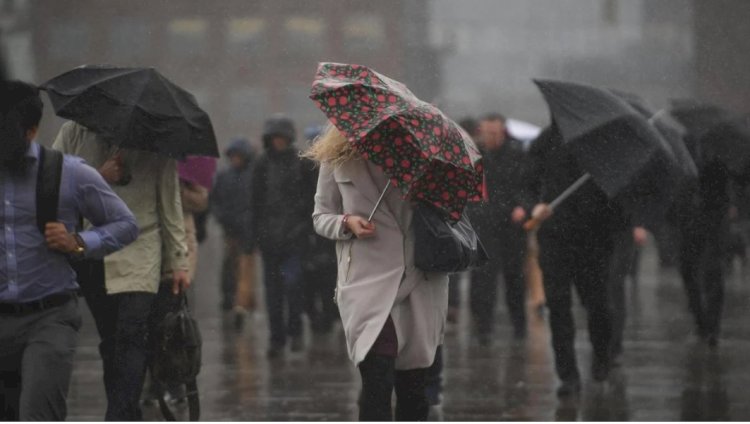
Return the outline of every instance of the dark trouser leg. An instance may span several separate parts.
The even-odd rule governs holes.
[[[337,270],[335,264],[328,269],[324,269],[318,274],[320,279],[318,282],[318,294],[320,298],[322,315],[322,323],[323,329],[328,329],[338,319],[339,315],[338,309],[333,298],[335,294],[336,284],[336,276]]]
[[[426,421],[429,411],[429,405],[426,395],[425,388],[427,369],[415,369],[411,370],[396,370],[395,375],[396,411],[395,417],[397,421]]]
[[[21,372],[22,352],[20,347],[13,346],[11,351],[11,343],[6,343],[10,340],[3,336],[2,340],[5,344],[0,355],[0,420],[5,421],[18,421],[19,417],[21,386]],[[7,321],[3,319],[3,324],[7,326]],[[5,334],[10,332],[2,331]],[[6,327],[9,331],[11,329]]]
[[[441,396],[443,388],[443,371],[444,367],[443,356],[443,344],[437,347],[435,358],[432,365],[427,369],[426,376],[426,385],[425,392],[429,405],[439,405],[441,402]]]
[[[592,368],[594,379],[601,380],[606,378],[609,371],[611,356],[612,330],[612,320],[607,293],[607,277],[611,259],[612,245],[603,244],[586,250],[578,263],[578,270],[574,279],[579,296],[587,312],[587,320],[589,335],[593,350],[593,357]]]
[[[278,256],[263,253],[264,269],[264,281],[266,305],[270,330],[270,339],[272,347],[283,347],[286,342],[286,333],[284,321],[284,282],[281,269],[283,259]]]
[[[291,336],[299,336],[302,332],[302,315],[304,311],[304,292],[301,263],[299,256],[294,256],[286,258],[283,262],[281,268],[281,275],[283,280],[284,296],[286,299],[288,315],[287,330],[287,334]]]
[[[526,292],[526,287],[523,269],[525,254],[525,234],[513,234],[508,236],[507,241],[502,250],[501,257],[505,288],[505,298],[511,322],[514,329],[514,337],[519,338],[526,336],[526,310],[525,306]]]
[[[144,383],[148,357],[148,326],[155,294],[142,292],[134,292],[111,295],[117,301],[117,320],[115,337],[113,365],[114,377],[112,382],[113,388],[113,398],[110,400],[105,418],[108,421],[141,421],[142,417],[139,402]]]
[[[572,283],[572,275],[576,270],[572,269],[574,265],[561,255],[563,246],[543,243],[540,249],[540,265],[544,274],[544,287],[549,315],[549,322],[551,333],[552,343],[555,359],[555,365],[558,376],[563,382],[579,381],[580,377],[576,361],[576,356],[574,344],[575,340],[575,327],[571,309],[572,305],[571,289]]]
[[[76,298],[62,306],[41,312],[44,316],[31,326],[22,362],[22,390],[20,398],[20,421],[64,421],[67,413],[66,401],[73,367],[73,362],[78,340],[78,334],[82,321]]]
[[[395,376],[395,358],[388,356],[379,355],[371,353],[359,364],[359,369],[362,380],[362,390],[359,403],[359,421],[392,421],[393,417],[391,409],[391,397],[393,392]]]
[[[724,297],[724,280],[722,264],[722,251],[721,246],[718,240],[711,240],[706,250],[704,258],[704,272],[702,284],[702,288],[705,300],[705,321],[706,329],[709,335],[714,337],[718,337],[720,330],[721,317],[723,309]]]
[[[481,335],[486,335],[492,332],[494,321],[494,313],[497,295],[497,278],[499,270],[499,263],[496,259],[490,261],[487,265],[472,272],[470,291],[470,299],[471,311],[476,325],[477,333]]]
[[[631,231],[627,230],[620,233],[615,236],[615,243],[607,283],[609,302],[612,318],[612,354],[617,355],[623,351],[622,345],[626,318],[626,299],[625,288],[626,276],[631,273],[630,267],[632,266],[635,253],[635,248]]]
[[[700,237],[692,232],[683,231],[680,249],[680,271],[683,281],[688,299],[689,310],[693,314],[698,332],[701,337],[705,336],[707,331],[704,317],[702,293],[700,279],[700,272],[703,243]]]
[[[222,265],[221,277],[222,291],[222,302],[221,306],[224,311],[228,311],[232,309],[235,303],[235,299],[237,288],[238,269],[239,265],[240,241],[231,237],[225,236],[225,244],[224,257]]]

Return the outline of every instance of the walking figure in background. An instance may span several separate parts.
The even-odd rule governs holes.
[[[3,420],[42,421],[64,421],[67,413],[66,401],[81,324],[81,316],[78,306],[76,275],[70,262],[90,258],[101,258],[122,248],[136,239],[138,231],[135,217],[99,174],[80,159],[54,152],[34,142],[41,117],[43,105],[37,88],[26,83],[1,81],[0,87],[0,196],[5,206],[0,209],[0,218],[5,236],[0,238],[0,254],[4,259],[0,264],[0,416]],[[83,232],[79,227],[81,217],[93,225]]]
[[[302,318],[304,307],[304,278],[302,264],[302,256],[306,249],[305,242],[311,230],[310,216],[312,208],[315,179],[313,163],[299,159],[299,152],[293,145],[296,135],[293,121],[282,115],[276,115],[265,121],[262,138],[265,152],[258,160],[254,168],[252,180],[252,233],[256,239],[263,258],[265,297],[270,329],[270,341],[267,354],[271,359],[280,356],[284,351],[288,338],[291,338],[290,348],[294,353],[304,349]]]
[[[488,198],[484,202],[470,206],[469,215],[492,260],[485,266],[472,272],[470,289],[471,307],[480,344],[486,346],[490,344],[495,317],[498,277],[502,271],[505,287],[505,298],[515,339],[524,339],[527,332],[525,304],[526,288],[523,271],[527,240],[527,236],[522,226],[527,214],[526,209],[530,207],[530,196],[528,190],[526,155],[520,142],[510,137],[505,126],[505,119],[501,114],[493,113],[483,118],[480,123],[478,143],[482,151]]]
[[[253,254],[256,247],[256,241],[251,227],[253,210],[252,205],[253,164],[254,160],[251,146],[247,140],[239,138],[232,141],[225,152],[229,166],[217,174],[210,196],[210,210],[222,228],[224,235],[224,258],[221,270],[222,311],[233,314],[234,324],[238,327],[242,325],[246,313],[253,310],[255,306],[254,288],[255,278],[255,258]]]

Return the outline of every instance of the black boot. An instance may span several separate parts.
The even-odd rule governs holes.
[[[426,421],[429,413],[429,404],[426,393],[426,386],[427,368],[422,369],[404,370],[395,371],[395,388],[397,401],[396,406],[396,421]]]
[[[360,395],[359,404],[360,408],[359,415],[359,421],[393,421],[391,402],[391,397],[393,392],[395,375],[395,358],[371,353],[359,365],[359,369],[362,380],[362,390]]]

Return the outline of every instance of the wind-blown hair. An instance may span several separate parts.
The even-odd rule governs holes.
[[[335,167],[339,166],[349,161],[360,157],[349,141],[340,132],[334,125],[329,124],[319,137],[315,139],[310,147],[301,155],[320,164],[326,164]]]

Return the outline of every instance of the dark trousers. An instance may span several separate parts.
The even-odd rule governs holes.
[[[444,368],[443,351],[443,345],[438,346],[433,364],[427,369],[426,378],[426,394],[429,405],[439,405],[442,401],[441,397],[443,390],[443,372]]]
[[[572,310],[572,289],[574,286],[587,313],[589,336],[593,349],[594,365],[601,368],[608,369],[610,361],[610,347],[612,335],[612,319],[608,303],[607,288],[607,279],[613,246],[611,239],[598,239],[594,236],[587,243],[571,244],[566,240],[540,237],[540,265],[544,274],[544,284],[557,374],[562,381],[579,381],[580,377],[576,361],[575,344],[575,326]]]
[[[614,242],[613,253],[611,259],[607,286],[609,291],[608,295],[612,318],[612,354],[620,354],[623,350],[622,344],[626,319],[626,293],[625,289],[627,275],[634,276],[633,268],[637,266],[636,257],[636,247],[634,242],[632,230],[628,229],[616,234],[614,238]]]
[[[82,290],[94,318],[101,340],[99,348],[103,364],[105,389],[108,403],[105,420],[110,421],[142,421],[142,413],[139,403],[144,383],[149,353],[148,339],[149,323],[155,294],[143,292],[132,292],[108,295],[103,284],[81,284]]]
[[[516,335],[523,335],[526,331],[525,298],[525,283],[523,271],[523,266],[526,249],[525,236],[518,227],[514,229],[485,237],[481,240],[489,246],[490,260],[485,266],[472,272],[470,291],[470,300],[471,310],[478,334],[488,334],[492,332],[497,298],[497,281],[499,274],[503,273],[505,288],[505,298],[511,321]]]
[[[60,306],[37,312],[22,314],[0,314],[0,419],[7,421],[17,420],[26,421],[64,421],[67,413],[66,403],[81,322],[77,299],[71,294],[71,300]]]
[[[724,296],[724,278],[722,266],[723,252],[723,230],[714,226],[695,226],[683,228],[681,232],[680,255],[680,270],[688,298],[689,308],[694,317],[699,334],[702,337],[719,335]]]
[[[391,398],[394,388],[396,395],[396,410],[395,417],[397,421],[426,421],[428,415],[429,407],[425,393],[425,385],[427,369],[401,370],[395,370],[395,358],[390,356],[378,355],[371,352],[359,366],[362,383],[359,418],[360,421],[392,421]]]
[[[221,304],[222,310],[227,311],[231,310],[235,304],[235,300],[237,289],[237,283],[239,266],[240,250],[241,243],[240,240],[225,236],[224,256],[221,271],[221,281],[222,297]]]
[[[266,306],[269,319],[271,344],[278,347],[285,345],[287,336],[300,336],[302,332],[302,322],[301,318],[304,307],[304,288],[302,284],[302,271],[300,257],[296,255],[268,254],[263,252],[264,268],[264,281]]]
[[[338,309],[333,298],[335,293],[337,273],[336,264],[334,260],[332,266],[318,267],[305,273],[305,309],[311,322],[312,328],[317,331],[326,331],[330,329],[332,325],[339,317]]]

